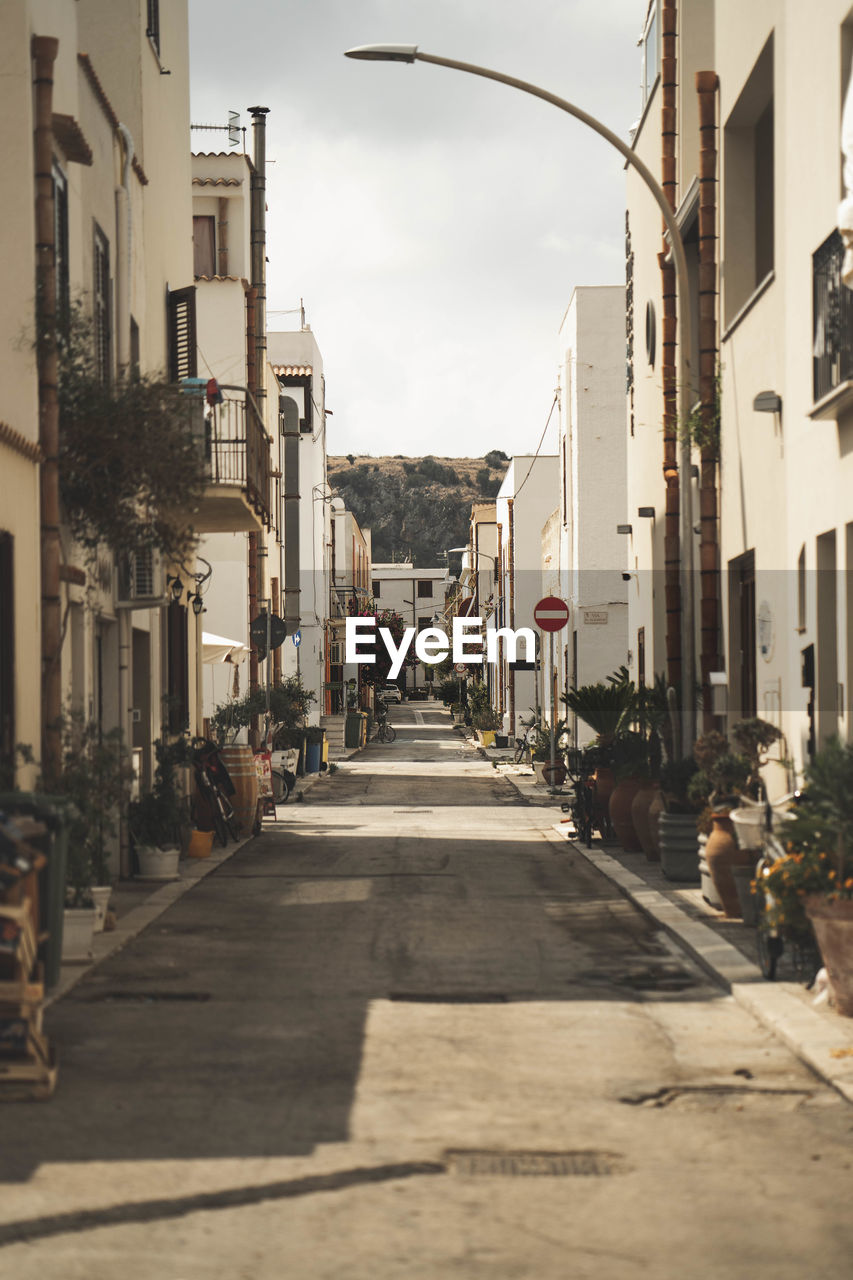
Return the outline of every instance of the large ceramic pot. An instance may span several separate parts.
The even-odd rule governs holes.
[[[699,884],[698,855],[698,841],[695,814],[664,813],[660,815],[659,823],[661,868],[666,878],[674,882]]]
[[[853,1016],[853,900],[831,900],[820,895],[811,895],[805,899],[805,911],[812,924],[829,981],[831,998],[838,1012],[845,1016]]]
[[[648,861],[659,861],[659,850],[652,838],[651,827],[650,810],[652,803],[659,791],[659,783],[645,778],[633,798],[631,809],[631,820],[643,851]],[[655,827],[658,822],[655,818]]]
[[[594,772],[595,786],[595,810],[596,824],[600,827],[605,817],[609,815],[609,802],[616,785],[615,776],[612,769],[606,766],[599,766]]]
[[[713,827],[706,846],[705,855],[712,881],[721,902],[725,916],[733,918],[741,918],[741,908],[732,872],[733,866],[750,866],[752,859],[750,852],[740,848],[735,837],[733,825],[728,815],[714,814],[712,818]]]
[[[665,804],[663,794],[658,783],[648,810],[648,824],[652,853],[645,856],[651,861],[660,861],[660,839],[659,824],[661,815],[665,812]]]
[[[561,787],[565,780],[567,775],[567,771],[564,763],[557,757],[553,766],[551,765],[550,761],[546,762],[542,772],[544,781],[550,786]]]
[[[609,802],[609,814],[616,837],[625,852],[643,852],[643,848],[632,821],[632,807],[634,799],[643,784],[643,779],[635,777],[630,777],[621,780],[612,791]]]
[[[723,911],[723,904],[715,887],[707,861],[706,853],[708,834],[700,833],[698,837],[699,865],[700,885],[703,898],[710,906],[719,911]]]

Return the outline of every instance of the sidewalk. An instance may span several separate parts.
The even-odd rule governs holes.
[[[88,962],[62,965],[58,984],[46,996],[44,1003],[46,1009],[67,994],[94,967],[126,945],[195,885],[229,859],[253,837],[248,836],[224,848],[215,848],[207,858],[182,858],[179,863],[179,880],[163,883],[131,879],[120,881],[113,889],[108,910],[116,915],[116,928],[97,934],[93,938],[92,957]],[[327,773],[308,774],[298,778],[288,804],[297,803],[304,792],[331,775]]]
[[[765,981],[758,965],[755,930],[741,921],[728,919],[705,901],[699,888],[687,887],[666,880],[658,864],[648,862],[642,854],[629,854],[614,846],[604,846],[597,840],[591,851],[569,839],[566,826],[555,824],[548,838],[566,844],[605,875],[621,892],[671,935],[742,1006],[779,1037],[804,1062],[849,1101],[853,1102],[853,1019],[838,1016],[826,1003],[814,1006],[812,993],[798,982],[786,981]],[[785,978],[784,955],[778,971]]]

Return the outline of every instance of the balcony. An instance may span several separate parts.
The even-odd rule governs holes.
[[[208,479],[194,523],[199,533],[257,531],[271,525],[271,466],[270,441],[253,397],[244,388],[219,386],[225,397],[220,405],[208,406],[200,395],[193,403],[194,432],[204,453]]]
[[[809,415],[813,418],[837,418],[838,414],[853,406],[853,293],[843,283],[840,275],[845,251],[840,235],[836,229],[813,255],[813,387],[814,407]]]

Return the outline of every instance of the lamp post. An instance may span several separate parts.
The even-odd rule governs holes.
[[[669,235],[676,275],[680,366],[679,419],[682,424],[688,420],[690,405],[689,368],[690,336],[688,271],[682,238],[668,199],[654,175],[628,144],[601,122],[572,103],[530,83],[481,66],[428,54],[411,45],[367,45],[347,50],[345,56],[356,59],[412,63],[420,61],[468,73],[504,84],[554,105],[587,126],[613,146],[639,175],[656,200]],[[679,454],[681,620],[681,741],[683,754],[690,754],[695,736],[695,655],[694,651],[695,615],[693,572],[693,530],[691,488],[691,449],[689,436],[683,431]]]

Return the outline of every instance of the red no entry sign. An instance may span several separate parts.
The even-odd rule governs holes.
[[[568,624],[569,612],[567,604],[559,598],[552,596],[548,596],[539,601],[534,610],[534,621],[539,628],[546,632],[555,632],[560,630]]]

